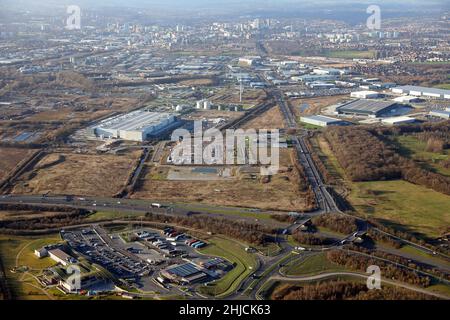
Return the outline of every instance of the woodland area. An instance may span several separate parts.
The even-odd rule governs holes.
[[[356,218],[348,216],[343,215],[339,215],[323,215],[313,218],[312,221],[313,225],[318,226],[324,227],[333,231],[347,235],[357,231],[358,227]]]
[[[344,169],[351,180],[355,182],[402,179],[411,183],[427,187],[441,193],[450,195],[450,178],[427,170],[420,167],[412,160],[402,156],[396,152],[394,147],[390,146],[385,136],[397,134],[416,134],[422,139],[426,139],[430,149],[445,148],[448,144],[450,121],[443,124],[412,126],[402,126],[397,128],[377,129],[340,127],[327,129],[324,136],[330,144],[340,164]]]
[[[275,289],[272,294],[272,299],[277,300],[426,300],[433,299],[429,296],[401,288],[389,287],[384,286],[381,290],[369,290],[366,284],[357,282],[338,280],[333,281],[321,282],[314,284],[310,284],[301,286],[289,285],[291,284],[282,285]]]
[[[220,234],[244,241],[253,244],[258,245],[263,244],[269,240],[269,235],[274,234],[277,230],[258,224],[248,223],[240,221],[231,221],[227,219],[213,218],[212,217],[198,216],[185,217],[161,215],[152,213],[146,213],[146,220],[156,222],[172,224],[204,231],[214,233]]]
[[[84,209],[75,209],[64,207],[52,207],[44,208],[36,206],[23,205],[18,207],[10,205],[0,205],[0,210],[11,210],[24,213],[21,216],[16,215],[11,218],[0,219],[0,232],[11,234],[11,233],[30,230],[43,230],[67,226],[81,224],[85,218],[92,214],[92,212]]]
[[[365,272],[368,265],[378,265],[383,271],[383,277],[394,280],[424,287],[428,287],[432,280],[428,277],[422,276],[410,270],[398,267],[378,259],[377,260],[359,255],[353,255],[343,251],[334,250],[327,253],[327,259],[336,264],[347,268],[353,270]]]

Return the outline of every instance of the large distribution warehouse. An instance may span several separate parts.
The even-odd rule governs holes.
[[[397,102],[393,101],[384,101],[368,100],[362,99],[360,100],[355,100],[341,105],[336,109],[339,114],[353,115],[360,116],[374,117],[391,116],[395,115],[401,108],[405,108],[406,106]]]
[[[450,99],[450,90],[431,88],[416,86],[402,86],[398,87],[392,88],[392,92],[395,93],[402,94],[406,94],[414,96],[421,96],[430,98],[443,99]]]
[[[118,138],[133,141],[145,141],[151,136],[155,135],[173,126],[177,120],[176,115],[168,113],[159,113],[142,110],[132,112],[104,120],[92,128],[95,135],[100,137],[109,138]]]
[[[300,118],[301,122],[314,125],[317,126],[323,127],[332,126],[340,126],[347,125],[351,124],[347,122],[342,120],[324,116],[320,115],[313,115],[311,116],[305,116]]]

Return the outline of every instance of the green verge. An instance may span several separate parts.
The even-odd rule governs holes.
[[[198,289],[200,293],[219,298],[223,298],[230,295],[236,291],[241,283],[243,281],[253,272],[254,272],[257,266],[257,262],[255,258],[252,254],[246,252],[244,247],[238,243],[221,237],[214,237],[209,240],[209,245],[205,248],[198,251],[202,254],[210,256],[214,256],[224,258],[233,264],[234,268],[227,273],[224,277],[211,283],[207,286],[202,286]]]
[[[282,272],[289,276],[295,276],[312,275],[321,273],[325,272],[344,271],[344,268],[329,261],[326,257],[325,253],[321,253],[308,257],[302,261],[295,260],[284,267],[283,266]]]
[[[402,181],[385,181],[353,183],[353,189],[350,196],[350,200],[356,210],[364,214],[368,217],[374,218],[389,226],[409,232],[430,237],[438,237],[447,231],[450,221],[450,212],[444,208],[450,208],[450,197],[427,188]]]

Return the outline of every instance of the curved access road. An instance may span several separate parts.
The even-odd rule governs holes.
[[[341,276],[347,276],[356,277],[364,279],[367,279],[370,275],[353,272],[332,272],[328,273],[324,273],[310,276],[297,277],[291,276],[286,276],[276,275],[272,276],[269,280],[282,281],[287,281],[304,282],[321,280]],[[382,283],[394,286],[401,287],[405,289],[411,290],[415,292],[424,294],[436,297],[442,299],[446,300],[450,300],[449,296],[434,292],[429,291],[425,289],[417,287],[411,285],[390,280],[382,278]],[[256,295],[256,299],[261,299],[259,291]]]

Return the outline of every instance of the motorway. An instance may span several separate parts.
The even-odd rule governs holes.
[[[191,214],[206,214],[223,218],[228,217],[232,217],[251,222],[255,222],[255,218],[250,216],[257,217],[259,214],[264,215],[278,213],[280,212],[257,210],[249,208],[242,208],[226,207],[198,204],[172,203],[158,202],[161,208],[154,207],[150,204],[157,201],[147,200],[114,198],[94,197],[35,195],[2,195],[0,198],[0,204],[28,205],[45,206],[51,207],[52,206],[66,207],[107,212],[119,212],[135,214],[151,212],[161,214],[180,215],[185,216]],[[244,214],[253,214],[246,217]],[[262,223],[264,221],[258,220]]]
[[[275,213],[271,212],[255,211],[251,209],[226,207],[220,207],[204,205],[193,205],[168,203],[161,203],[162,208],[152,208],[150,200],[119,199],[115,198],[85,197],[49,196],[33,195],[2,195],[0,199],[0,204],[23,204],[45,206],[61,206],[108,212],[139,213],[153,212],[157,213],[186,216],[193,212],[232,219],[242,219],[254,222],[255,218],[241,216],[232,213],[252,212],[256,214]],[[308,219],[315,215],[339,213],[340,211],[333,198],[328,191],[306,145],[305,140],[309,133],[305,130],[299,134],[290,136],[296,149],[299,161],[303,167],[308,180],[314,192],[319,209],[304,216]],[[240,299],[257,298],[257,291],[268,281],[279,277],[280,262],[285,264],[299,257],[291,253],[294,249],[282,236],[276,238],[282,251],[275,257],[265,257],[258,254],[259,265],[258,269],[254,270],[254,274],[261,275],[259,279],[249,277],[242,282],[238,291],[226,298],[231,299]],[[283,114],[288,128],[298,130],[294,115],[284,99],[281,91],[273,90],[271,94],[275,99]],[[232,128],[258,115],[263,110],[274,105],[268,102],[262,106],[258,113],[247,115],[246,119],[232,125]],[[447,265],[422,257],[421,262],[425,261],[428,265],[443,267]],[[320,251],[342,247],[340,241],[327,248],[321,248],[313,251]],[[430,249],[413,244],[417,248],[429,254]],[[286,229],[291,230],[298,228],[298,224],[293,224]],[[390,253],[409,258],[400,252]],[[141,170],[138,165],[136,172],[138,177]],[[146,150],[145,159],[149,156],[148,150]],[[344,240],[350,239],[353,235],[349,235]],[[110,220],[114,222],[113,216]],[[231,213],[226,215],[227,211]]]
[[[317,204],[323,213],[341,212],[333,198],[327,190],[325,185],[319,172],[306,145],[305,140],[307,138],[308,132],[304,129],[299,136],[293,135],[290,137],[296,149],[298,158],[301,166],[303,167],[306,175],[315,195]],[[288,105],[283,96],[283,93],[277,90],[274,90],[273,94],[285,119],[286,124],[289,129],[297,129],[297,123],[291,109]]]

